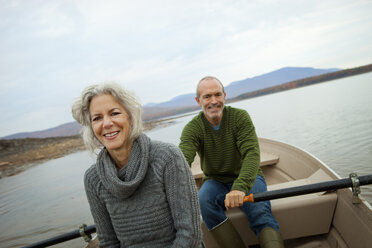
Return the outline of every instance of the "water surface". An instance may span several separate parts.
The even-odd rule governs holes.
[[[368,73],[315,85],[232,103],[231,106],[247,109],[255,125],[258,136],[288,143],[299,147],[309,152],[324,162],[342,177],[347,177],[350,172],[355,172],[361,175],[372,174],[372,73]],[[0,179],[0,243],[3,248],[18,247],[28,244],[76,229],[82,223],[93,224],[84,190],[83,181],[84,172],[96,159],[86,151],[82,151],[43,163],[15,176]],[[178,145],[180,135],[184,126],[194,115],[190,115],[175,120],[173,124],[164,128],[158,128],[147,133],[151,138],[165,141]],[[81,238],[55,247],[81,247],[85,244]],[[372,186],[364,186],[361,193],[372,204]]]

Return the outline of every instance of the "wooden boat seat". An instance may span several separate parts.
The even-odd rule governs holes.
[[[290,239],[328,233],[330,228],[337,200],[337,195],[335,192],[331,193],[319,192],[321,193],[316,193],[273,200],[271,201],[272,211],[280,226],[280,229],[283,239]],[[243,211],[238,208],[225,212],[236,228],[247,245],[251,245],[258,244],[258,239],[249,227],[249,223]],[[309,177],[304,179],[286,182],[268,186],[268,190],[273,190],[304,185],[314,183],[331,180],[327,174],[321,170],[318,170]],[[202,227],[203,231],[203,239],[215,244],[207,229],[203,223]],[[291,222],[287,220],[291,218]]]
[[[337,201],[337,195],[334,191],[333,193],[319,192],[321,193],[316,193],[273,200],[271,201],[272,211],[277,221],[279,222],[280,230],[283,239],[290,239],[311,236],[321,234],[328,233],[330,228]],[[249,223],[244,214],[240,209],[233,209],[227,213],[227,215],[239,231],[247,244],[257,244],[258,242],[257,238],[252,231],[248,228]],[[273,190],[286,188],[321,182],[331,180],[328,175],[321,170],[318,170],[311,176],[307,178],[268,186],[268,190]],[[288,219],[294,220],[296,221],[288,221]]]
[[[194,162],[192,163],[191,170],[193,175],[198,189],[200,188],[202,183],[202,179],[204,175],[200,167],[200,159],[198,155],[195,158]],[[260,158],[261,156],[260,166],[262,167],[271,165],[275,165],[279,160],[279,157],[273,154],[262,152],[261,153]]]

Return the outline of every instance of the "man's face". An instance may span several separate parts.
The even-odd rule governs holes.
[[[213,79],[207,79],[202,81],[201,81],[198,87],[199,98],[195,97],[196,100],[201,107],[204,114],[207,119],[211,124],[216,126],[222,121],[223,111],[226,94],[223,90],[222,86],[217,80]]]

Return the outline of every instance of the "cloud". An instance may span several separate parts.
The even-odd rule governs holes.
[[[108,80],[116,80],[137,94],[143,103],[166,101],[180,94],[193,92],[198,80],[207,74],[219,77],[224,84],[265,73],[287,66],[308,66],[320,68],[338,67],[347,68],[371,63],[372,55],[371,11],[372,5],[371,1],[288,1],[195,1],[137,1],[57,0],[53,1],[2,1],[0,12],[0,109],[3,114],[0,118],[0,137],[14,131],[16,126],[22,131],[38,130],[42,125],[53,125],[63,117],[66,122],[73,120],[69,115],[71,102],[87,85]],[[30,119],[27,126],[16,125]]]
[[[49,106],[45,106],[33,109],[29,112],[25,112],[21,118],[17,118],[17,116],[13,116],[13,117],[6,120],[13,124],[7,127],[7,133],[10,134],[20,132],[25,132],[35,130],[42,130],[57,126],[66,123],[66,120],[70,118],[71,113],[70,111],[66,111],[67,109],[63,107]]]

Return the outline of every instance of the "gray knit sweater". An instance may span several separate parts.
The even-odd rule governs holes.
[[[96,225],[100,247],[149,247],[153,248],[176,247],[202,247],[201,240],[200,212],[195,184],[190,169],[181,152],[176,146],[158,141],[152,141],[144,134],[136,139],[133,145],[128,163],[119,171],[105,148],[98,155],[96,164],[90,167],[85,174],[85,188],[90,207]]]

